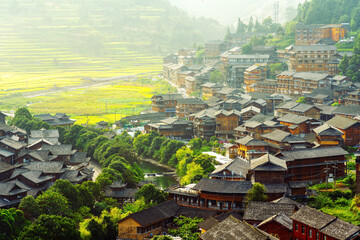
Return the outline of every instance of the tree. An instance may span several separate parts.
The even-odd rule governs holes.
[[[231,32],[229,26],[227,26],[227,29],[224,40],[226,41],[230,40],[231,36]]]
[[[214,70],[216,71],[211,72],[209,80],[211,82],[220,83],[222,81],[223,77],[222,73],[218,70]]]
[[[22,107],[17,109],[14,115],[14,119],[20,118],[24,118],[29,120],[33,119],[32,115],[26,107]]]
[[[112,175],[106,172],[102,171],[98,176],[96,179],[96,181],[100,186],[100,188],[103,192],[109,186],[110,186],[115,179],[116,178]]]
[[[95,220],[93,219],[91,219],[86,229],[91,233],[91,237],[90,240],[101,240],[105,239],[104,233],[102,227],[102,225]]]
[[[187,165],[187,170],[185,175],[182,179],[181,177],[181,184],[184,185],[185,185],[199,181],[199,180],[205,176],[203,168],[198,164],[197,164],[194,162],[191,163]]]
[[[173,236],[180,236],[182,239],[187,240],[195,240],[199,239],[200,234],[198,226],[198,224],[202,222],[203,220],[204,219],[194,218],[190,218],[182,216],[180,216],[174,220],[174,222],[177,226],[179,228],[171,229],[170,228],[169,233]]]
[[[20,235],[19,240],[38,239],[47,239],[52,240],[60,239],[66,240],[64,239],[80,240],[80,233],[77,229],[74,220],[67,217],[58,216],[52,215],[47,215],[43,214],[37,219],[28,227],[23,230]]]
[[[238,18],[236,33],[239,34],[246,32],[246,30],[247,26],[242,22],[240,18]]]
[[[295,101],[298,103],[306,103],[306,98],[304,97],[299,97],[298,100]]]
[[[26,220],[22,211],[14,208],[10,208],[12,209],[0,209],[0,240],[16,239],[19,234],[25,225],[26,224]]]
[[[246,204],[247,204],[252,201],[266,201],[268,197],[267,198],[266,191],[267,191],[264,185],[260,183],[254,183],[252,189],[249,190],[246,195]]]
[[[253,30],[254,25],[253,18],[251,15],[248,25],[247,32],[251,33]]]
[[[42,213],[50,215],[60,215],[64,216],[69,214],[70,212],[69,204],[67,198],[65,197],[60,193],[54,191],[48,190],[46,191],[36,198],[36,202],[37,202]]]
[[[252,51],[252,45],[253,44],[249,43],[242,46],[242,53],[245,54],[250,54]]]
[[[49,191],[52,191],[57,192],[61,194],[65,197],[67,198],[69,204],[73,210],[75,210],[79,208],[84,204],[80,196],[80,193],[77,187],[74,186],[70,181],[66,180],[59,179],[55,181],[54,185],[50,187]]]
[[[143,185],[135,194],[136,199],[144,198],[146,204],[152,203],[157,204],[161,203],[166,201],[168,196],[167,193],[157,188],[151,183]]]
[[[28,219],[35,218],[37,218],[40,214],[40,208],[37,202],[32,195],[28,195],[21,200],[19,207],[19,209],[23,211],[25,215]]]
[[[347,70],[349,66],[349,59],[346,53],[343,58],[340,62],[339,66],[339,70],[344,74],[346,74]]]

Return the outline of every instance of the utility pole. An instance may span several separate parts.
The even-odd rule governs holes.
[[[326,176],[326,192],[328,189],[328,169],[329,171],[328,166],[328,162],[326,162],[326,170],[325,168]]]

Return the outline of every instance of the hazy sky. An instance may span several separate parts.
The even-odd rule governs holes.
[[[274,19],[274,4],[276,0],[170,0],[171,3],[175,5],[181,9],[186,10],[190,15],[195,16],[202,16],[216,19],[221,23],[225,25],[230,25],[236,22],[239,17],[247,21],[251,16],[258,17],[260,20],[266,17],[270,16]],[[279,3],[279,21],[283,22],[287,21],[286,16],[286,9],[289,7],[297,8],[298,3],[304,2],[306,0],[277,0]]]

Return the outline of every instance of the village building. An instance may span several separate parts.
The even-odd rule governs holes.
[[[242,181],[246,180],[248,171],[250,167],[250,163],[246,161],[241,159],[234,159],[234,160],[222,165],[218,166],[209,176],[211,179],[215,179],[231,181]]]
[[[312,118],[298,115],[296,114],[288,114],[284,116],[277,119],[282,124],[287,126],[288,128],[287,132],[288,131],[293,135],[298,135],[310,133],[311,129],[318,126],[319,125],[313,126],[312,123]]]
[[[52,155],[57,156],[56,158],[51,161],[65,162],[69,162],[71,158],[76,152],[76,150],[73,150],[71,144],[64,144],[62,145],[44,145],[40,150],[46,150],[50,151]]]
[[[58,113],[53,116],[49,114],[44,114],[34,115],[35,118],[39,118],[40,120],[49,124],[52,126],[61,126],[67,128],[69,128],[77,121],[75,120],[70,119],[70,116],[69,116],[64,113]]]
[[[293,222],[291,218],[282,212],[280,212],[268,218],[260,223],[260,224],[256,227],[270,234],[271,235],[276,237],[282,240],[292,240],[293,238]]]
[[[190,121],[192,121],[194,125],[194,135],[201,138],[208,139],[215,135],[216,125],[216,119],[215,114],[219,111],[213,108],[209,108],[194,114],[190,115]]]
[[[252,46],[251,53],[254,54],[268,54],[270,57],[270,59],[275,59],[277,58],[277,54],[276,52],[277,50],[275,45],[254,45],[256,46]]]
[[[272,132],[265,134],[264,133],[261,137],[263,141],[270,143],[270,148],[271,152],[278,153],[279,151],[283,151],[295,149],[303,149],[307,147],[306,141],[298,136],[294,136],[290,133],[277,129]]]
[[[343,137],[344,144],[348,146],[354,146],[358,144],[359,144],[360,138],[360,122],[357,120],[342,116],[338,115],[326,122],[329,125],[339,130],[343,133],[342,137]]]
[[[192,71],[180,71],[182,72],[178,73],[177,82],[176,81],[177,86],[181,88],[185,88],[186,86],[186,78],[188,77],[192,77],[196,74]]]
[[[253,65],[245,70],[244,75],[244,83],[246,87],[246,92],[251,92],[255,91],[255,89],[254,85],[261,81],[265,80],[267,73],[266,65]]]
[[[230,239],[245,240],[254,240],[252,239],[261,240],[277,240],[279,239],[243,221],[241,221],[230,215],[229,217],[214,226],[204,233],[200,235],[200,239],[205,240],[226,240]]]
[[[30,132],[30,136],[28,139],[28,145],[31,145],[40,140],[44,140],[48,142],[52,145],[58,145],[59,143],[59,133],[58,129],[41,129],[39,130],[31,130]]]
[[[230,211],[232,212],[222,213],[215,217],[211,217],[206,219],[202,222],[198,224],[199,229],[200,227],[201,233],[201,234],[205,233],[205,232],[210,230],[213,227],[219,223],[225,220],[230,216],[236,218],[234,219],[242,220],[242,214],[239,213],[235,211]]]
[[[173,219],[179,216],[191,217],[192,218],[196,217],[205,219],[216,216],[216,211],[213,211],[197,209],[181,206],[173,201],[168,201],[152,207],[132,214],[122,219],[118,223],[118,238],[123,239],[135,239],[140,240],[152,238],[156,235],[167,233],[169,228],[171,228],[173,221]]]
[[[123,183],[119,181],[114,181],[105,191],[105,196],[108,197],[115,199],[122,205],[129,203],[132,203],[136,201],[135,195],[138,190],[139,189],[133,188],[126,188],[127,184]]]
[[[344,221],[334,216],[330,215],[318,210],[312,208],[305,206],[291,216],[293,220],[293,237],[300,240],[313,239],[340,240],[352,240],[359,239],[360,227]]]
[[[310,93],[317,89],[321,89],[330,88],[330,75],[326,73],[322,73],[310,72],[315,70],[308,70],[310,71],[305,70],[301,71],[297,69],[283,72],[276,76],[277,92],[278,93],[286,94],[291,95],[301,95],[306,93]]]
[[[182,118],[189,118],[191,114],[199,112],[207,108],[207,104],[205,103],[201,100],[197,98],[186,98],[182,99],[177,100],[176,113],[177,118],[181,119]]]
[[[317,94],[313,96],[310,96],[306,97],[306,99],[307,101],[312,103],[313,104],[319,104],[330,105],[334,102],[334,98],[328,95],[324,94]]]
[[[215,95],[217,91],[221,90],[222,86],[219,84],[210,82],[204,83],[206,84],[201,85],[202,89],[202,94],[203,98],[207,99]]]
[[[253,137],[247,136],[246,137],[239,139],[235,141],[238,146],[238,155],[244,159],[250,160],[254,158],[260,157],[264,155],[268,152],[269,146],[269,144],[263,141],[254,139]]]
[[[240,111],[240,116],[241,114],[242,121],[247,121],[252,118],[256,115],[260,113],[261,113],[261,109],[257,107],[251,106],[244,108]]]
[[[234,130],[239,124],[241,120],[241,114],[239,111],[235,110],[228,111],[224,110],[220,110],[215,113],[216,123],[215,136],[220,139],[227,140],[233,138]]]
[[[341,131],[325,123],[325,124],[314,129],[313,130],[316,135],[316,141],[320,147],[330,147],[341,146],[345,143],[344,142],[343,136],[345,134]]]
[[[282,203],[266,202],[257,202],[253,201],[255,202],[250,202],[245,210],[243,218],[243,220],[247,222],[252,225],[257,225],[266,220],[280,213],[281,213],[288,217],[291,217],[297,210],[296,206],[293,204]]]
[[[358,90],[350,92],[347,98],[345,98],[345,105],[360,105],[360,91],[358,88]]]
[[[204,64],[207,65],[210,63],[219,61],[220,59],[220,54],[221,54],[227,50],[229,49],[229,44],[226,42],[218,41],[214,40],[216,41],[210,41],[205,43],[204,46],[204,55],[205,53],[204,60]]]
[[[174,116],[176,112],[177,100],[184,98],[179,94],[162,94],[160,95],[156,95],[152,96],[151,100],[152,102],[152,111],[157,112],[165,112],[166,116],[171,117],[169,116]]]
[[[29,189],[18,181],[14,181],[16,182],[0,182],[0,208],[9,208],[18,206],[22,198],[26,196]]]
[[[334,42],[334,44],[340,40],[346,38],[348,32],[349,24],[330,24],[326,25],[322,24],[316,24],[306,25],[302,23],[297,23],[295,27],[295,45],[313,45],[317,44],[324,39],[328,39]]]
[[[144,126],[145,132],[147,133],[151,133],[149,132],[154,131],[159,132],[160,136],[164,136],[171,139],[191,139],[193,136],[193,126],[192,122],[182,119],[171,118],[167,118],[157,123],[149,123]]]
[[[323,147],[325,148],[305,149],[301,150],[285,151],[277,154],[276,157],[280,158],[286,161],[287,167],[288,169],[286,175],[285,182],[300,182],[317,183],[326,181],[327,174],[333,174],[335,178],[340,178],[345,176],[345,171],[346,169],[345,164],[346,160],[345,156],[349,153],[340,147]]]
[[[285,161],[269,154],[267,154],[255,159],[251,159],[250,166],[248,174],[250,179],[252,183],[259,182],[265,184],[284,184],[285,174],[287,170],[287,166]]]
[[[234,129],[236,138],[239,139],[246,136],[250,136],[254,138],[259,140],[261,139],[261,135],[272,132],[277,129],[280,130],[285,130],[287,127],[275,121],[268,120],[263,122],[252,121],[253,117],[251,119],[245,122],[245,123],[238,127]]]
[[[332,58],[337,52],[337,48],[333,45],[291,45],[286,49],[290,56],[288,65],[290,71],[303,72],[329,72],[329,63]]]
[[[227,156],[231,159],[235,159],[237,156],[237,146],[236,144],[226,143],[223,145],[223,149],[224,148],[226,152],[226,156]]]
[[[266,79],[262,81],[258,81],[255,85],[254,83],[254,91],[256,92],[271,93],[275,93],[277,90],[277,84],[276,80],[270,79]]]
[[[165,79],[173,83],[173,84],[177,84],[179,74],[181,73],[179,72],[187,71],[188,69],[188,67],[184,65],[176,63],[177,64],[169,63],[163,65],[163,75]]]

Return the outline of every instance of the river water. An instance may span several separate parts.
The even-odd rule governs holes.
[[[145,181],[150,181],[155,185],[162,189],[166,189],[172,185],[177,184],[179,184],[178,183],[175,176],[158,176],[156,177],[147,177],[146,176]],[[160,166],[155,165],[150,162],[144,161],[140,161],[138,165],[142,170],[145,173],[156,173],[169,172],[169,170]]]

